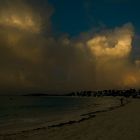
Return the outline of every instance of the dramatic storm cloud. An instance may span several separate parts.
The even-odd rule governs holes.
[[[106,30],[99,33],[87,33],[81,37],[80,35],[77,37],[72,39],[67,35],[62,35],[58,37],[54,36],[52,31],[50,18],[52,14],[52,9],[48,4],[45,10],[37,8],[32,1],[12,1],[4,0],[0,2],[2,6],[0,9],[0,88],[4,91],[9,90],[20,91],[18,90],[27,91],[66,90],[80,90],[78,89],[87,90],[113,88],[138,87],[140,82],[140,61],[136,59],[134,62],[130,61],[133,37],[134,36],[133,25],[129,24],[123,25],[122,27],[118,27],[112,30]]]

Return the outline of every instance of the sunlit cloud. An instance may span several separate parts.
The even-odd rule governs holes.
[[[132,45],[133,30],[131,25],[125,25],[125,26],[119,29],[114,30],[112,33],[105,35],[99,35],[93,38],[87,42],[87,44],[93,53],[96,57],[107,57],[116,58],[120,58],[128,56],[131,51],[132,48],[131,43]]]
[[[79,36],[71,39],[68,35],[53,36],[53,34],[50,30],[50,16],[52,11],[48,10],[46,13],[47,18],[42,17],[37,13],[40,11],[35,11],[28,3],[21,0],[16,5],[16,0],[14,5],[8,0],[8,6],[3,6],[0,10],[0,60],[1,64],[0,75],[0,87],[7,89],[8,86],[14,89],[22,89],[29,90],[27,89],[38,90],[85,90],[104,89],[115,88],[136,87],[140,86],[140,60],[130,61],[131,53],[133,49],[132,45],[134,33],[134,28],[132,24],[126,24],[121,27],[116,27],[115,29],[103,31],[99,33],[95,33],[87,32],[85,36]],[[45,31],[44,30],[44,22],[46,26]],[[45,23],[43,20],[47,19]]]
[[[33,21],[32,17],[28,15],[28,12],[27,15],[26,15],[22,17],[17,15],[5,15],[1,16],[0,21],[0,25],[12,27],[14,27],[22,30],[36,32],[40,32],[40,26],[35,23],[35,21]]]
[[[20,30],[29,31],[29,32],[38,33],[41,31],[41,19],[40,15],[35,12],[27,3],[21,0],[17,1],[18,0],[13,0],[12,2],[8,0],[2,1],[4,0],[2,0],[1,5],[3,5],[0,10],[0,26],[15,28],[16,28]]]
[[[128,74],[124,77],[123,82],[123,83],[125,87],[129,87],[134,86],[135,87],[139,81],[138,82],[138,78],[134,75],[132,74]]]

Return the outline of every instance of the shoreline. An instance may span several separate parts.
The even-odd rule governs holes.
[[[0,138],[11,137],[19,135],[23,135],[27,133],[33,133],[39,131],[46,130],[46,131],[54,128],[58,128],[66,126],[70,126],[76,124],[81,124],[79,123],[84,122],[91,119],[96,117],[99,114],[105,112],[109,112],[117,109],[123,107],[124,107],[131,101],[127,102],[122,106],[120,103],[120,105],[112,106],[102,110],[93,111],[82,114],[80,114],[80,118],[78,119],[69,120],[64,122],[54,124],[46,126],[36,127],[29,129],[18,131],[14,133],[4,133],[0,134]]]

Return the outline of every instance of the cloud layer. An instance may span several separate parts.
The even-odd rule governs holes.
[[[0,2],[1,7],[0,14],[0,84],[0,90],[11,90],[20,91],[18,90],[27,91],[66,90],[89,90],[100,89],[115,88],[138,87],[140,86],[140,64],[139,60],[135,60],[135,62],[131,62],[130,59],[132,48],[133,50],[132,43],[134,33],[132,24],[127,24],[112,30],[108,30],[97,33],[87,33],[81,37],[80,35],[76,38],[73,39],[66,35],[62,35],[58,37],[53,36],[54,32],[51,32],[50,18],[52,13],[52,10],[49,5],[46,5],[45,10],[45,14],[34,6],[32,1],[13,1],[4,0]],[[40,15],[45,15],[44,17]]]

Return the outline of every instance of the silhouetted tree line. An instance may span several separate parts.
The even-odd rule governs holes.
[[[128,98],[129,97],[134,97],[132,98],[140,97],[140,90],[132,89],[118,90],[112,89],[114,90],[105,90],[91,91],[81,91],[73,92],[66,95],[69,96],[79,96],[84,97],[84,96],[88,97],[92,96],[96,97],[107,96],[115,96],[113,97],[119,96],[123,96]]]

